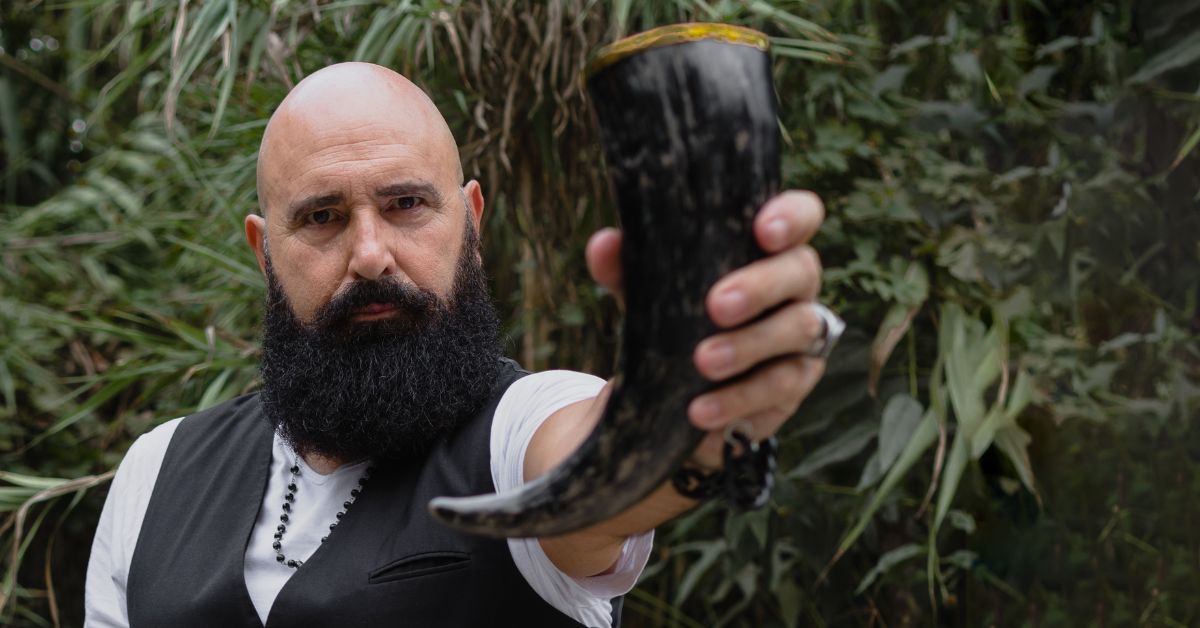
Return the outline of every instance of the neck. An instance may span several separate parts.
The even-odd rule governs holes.
[[[329,475],[344,463],[340,459],[327,457],[316,453],[310,453],[303,456],[305,463],[313,470],[321,475]]]

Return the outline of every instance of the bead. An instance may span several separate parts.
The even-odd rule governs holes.
[[[292,511],[297,489],[295,478],[301,471],[298,463],[289,468],[293,476],[287,487],[287,491],[282,507],[283,512],[280,516],[281,523],[277,526],[272,546],[276,553],[276,561],[292,568],[298,568],[305,562],[301,560],[288,560],[281,551],[282,545],[282,539],[286,531],[286,524],[289,520],[289,515]],[[351,490],[349,499],[343,502],[343,509],[336,513],[335,521],[328,525],[331,532],[337,527],[339,521],[343,519],[347,511],[359,495],[364,484],[370,477],[373,467],[369,465],[357,482],[357,486]],[[328,539],[328,535],[321,537],[320,542],[325,543]]]

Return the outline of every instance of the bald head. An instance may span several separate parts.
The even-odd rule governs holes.
[[[356,159],[373,159],[390,146],[423,160],[460,186],[463,178],[457,147],[450,129],[434,104],[422,90],[402,75],[384,67],[368,63],[350,62],[326,67],[306,77],[284,99],[269,121],[260,146],[257,167],[257,181],[260,211],[265,215],[270,208],[280,205],[290,185],[311,165],[309,157],[336,150]]]

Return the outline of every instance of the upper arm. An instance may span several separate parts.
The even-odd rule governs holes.
[[[127,453],[112,481],[96,530],[87,569],[85,595],[85,624],[90,627],[128,627],[126,591],[129,570],[140,529],[165,452],[180,419],[175,419],[159,426],[136,440]]]
[[[591,432],[598,421],[611,387],[611,382],[604,386],[600,394],[594,397],[577,401],[563,407],[550,415],[534,433],[528,447],[523,466],[524,481],[530,481],[546,473],[555,467],[579,447]]]

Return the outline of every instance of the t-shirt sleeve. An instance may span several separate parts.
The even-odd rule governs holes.
[[[604,386],[604,380],[584,373],[556,370],[533,374],[518,380],[508,388],[497,407],[492,424],[490,451],[492,477],[497,492],[513,491],[524,483],[524,456],[534,433],[549,416],[572,403],[595,397]],[[612,573],[586,578],[575,578],[562,573],[546,555],[537,539],[508,539],[508,544],[515,564],[532,588],[548,603],[583,625],[608,628],[611,624],[611,598],[624,594],[633,588],[649,557],[653,541],[653,530],[627,539]]]
[[[123,628],[129,625],[127,610],[126,588],[131,562],[143,519],[167,448],[180,419],[175,419],[161,425],[137,439],[127,452],[113,479],[97,526],[87,569],[85,591],[85,626],[89,628]]]

